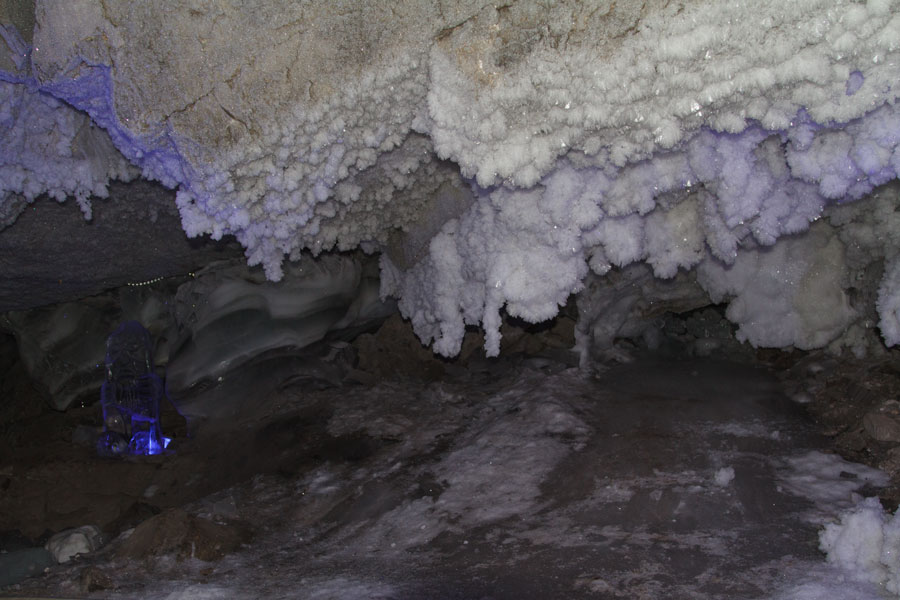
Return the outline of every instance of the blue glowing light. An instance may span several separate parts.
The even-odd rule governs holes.
[[[150,431],[139,431],[133,435],[128,449],[129,453],[136,455],[154,455],[161,454],[167,448],[171,441],[171,438],[163,436],[158,440]]]
[[[162,436],[160,422],[160,399],[166,394],[163,382],[154,372],[151,338],[149,332],[136,321],[126,321],[108,337],[107,344],[106,366],[107,376],[101,390],[101,401],[103,412],[104,432],[97,441],[97,450],[102,456],[141,455],[159,455],[168,448],[172,438]]]

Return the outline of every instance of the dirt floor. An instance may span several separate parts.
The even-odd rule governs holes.
[[[851,356],[833,357],[824,352],[804,353],[760,352],[760,356],[783,381],[786,392],[796,400],[804,404],[820,432],[830,440],[835,452],[848,460],[881,469],[890,475],[891,482],[888,487],[879,491],[879,497],[886,508],[893,512],[900,504],[900,350],[890,350],[879,356],[860,360]]]
[[[172,452],[162,456],[107,459],[98,457],[93,444],[100,420],[100,403],[59,412],[48,409],[23,377],[4,377],[0,424],[0,550],[8,552],[44,544],[53,533],[90,522],[100,526],[107,541],[132,528],[136,528],[121,556],[143,556],[154,553],[206,552],[212,560],[251,540],[255,526],[226,518],[217,520],[224,528],[178,509],[199,502],[229,502],[215,496],[222,490],[265,484],[266,477],[295,479],[323,464],[356,465],[398,441],[387,435],[371,436],[360,430],[338,435],[329,425],[337,398],[366,389],[381,378],[394,376],[399,387],[411,373],[384,373],[411,364],[425,380],[437,381],[458,367],[422,355],[389,357],[374,339],[368,339],[370,362],[360,361],[358,375],[341,388],[318,391],[284,409],[277,398],[291,397],[291,384],[300,395],[303,382],[288,383],[267,405],[264,400],[239,427],[195,427],[168,405],[163,414],[163,431],[174,438]],[[834,451],[849,460],[882,469],[891,476],[891,484],[877,493],[886,507],[896,509],[900,498],[900,352],[888,352],[874,360],[838,359],[823,353],[757,352],[758,363],[779,377],[785,394],[807,413]],[[105,590],[113,585],[103,570],[84,564],[69,575],[77,582],[72,589],[86,594]],[[486,391],[505,384],[487,368],[477,375]],[[6,374],[20,374],[21,365],[7,357]],[[423,480],[416,483],[425,493],[440,482]],[[478,373],[477,360],[465,368]],[[154,523],[142,531],[141,523]]]

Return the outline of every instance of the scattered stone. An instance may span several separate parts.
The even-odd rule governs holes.
[[[121,557],[135,559],[171,554],[175,554],[178,559],[195,558],[206,561],[218,560],[237,549],[250,538],[249,530],[240,524],[230,523],[220,523],[204,518],[191,515],[181,509],[170,509],[139,524],[116,552]]]
[[[863,427],[853,427],[842,432],[835,436],[834,440],[838,448],[840,448],[850,456],[856,459],[856,457],[863,456],[868,452],[872,445],[872,439]]]
[[[82,592],[87,593],[97,591],[114,589],[115,586],[110,576],[103,570],[95,566],[89,566],[81,571],[79,584]]]
[[[59,564],[66,563],[78,554],[86,554],[94,551],[102,545],[102,534],[100,528],[93,525],[87,525],[77,528],[63,531],[50,538],[45,547]]]
[[[900,473],[900,446],[889,449],[879,462],[877,466],[884,471],[891,474]]]
[[[863,425],[867,433],[876,440],[886,442],[900,442],[900,403],[892,400],[884,403],[875,409],[866,414],[863,418]]]

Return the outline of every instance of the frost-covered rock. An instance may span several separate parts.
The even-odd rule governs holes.
[[[81,527],[60,532],[49,539],[45,547],[53,556],[58,563],[66,563],[79,554],[87,554],[100,548],[102,544],[102,531],[95,525],[86,525]]]
[[[896,443],[900,442],[900,402],[893,400],[888,400],[869,412],[864,416],[862,421],[864,429],[870,436],[879,441]]]
[[[107,133],[82,112],[51,94],[40,90],[30,73],[32,49],[12,24],[0,24],[0,38],[5,44],[0,43],[0,64],[7,67],[0,71],[0,229],[11,224],[26,205],[43,193],[61,202],[72,196],[76,199],[86,218],[91,218],[90,196],[106,198],[109,179],[129,180],[137,176],[137,171],[116,149]]]

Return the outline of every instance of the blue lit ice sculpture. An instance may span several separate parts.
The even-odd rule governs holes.
[[[105,456],[117,456],[125,454],[142,455],[160,454],[172,440],[162,436],[159,417],[160,399],[166,394],[162,380],[155,374],[151,336],[141,324],[135,321],[125,321],[107,338],[106,369],[106,379],[101,389],[104,430],[97,443],[98,452]]]

